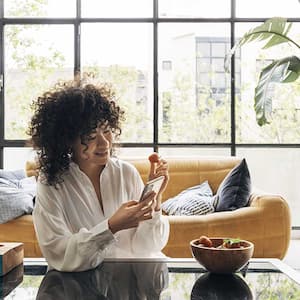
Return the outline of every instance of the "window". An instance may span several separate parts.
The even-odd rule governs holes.
[[[172,69],[172,61],[168,60],[164,60],[166,61],[162,61],[162,70],[167,71],[171,71]]]
[[[159,115],[159,126],[158,137],[159,143],[198,143],[202,144],[215,143],[230,143],[230,93],[229,76],[220,65],[224,58],[226,46],[229,41],[229,34],[230,28],[228,24],[219,24],[185,23],[173,23],[159,24],[158,33],[158,56],[159,66],[164,66],[162,62],[172,61],[172,69],[167,72],[163,69],[158,69]],[[219,120],[214,122],[215,114],[219,114]]]
[[[214,37],[215,38],[205,37],[196,37],[196,84],[197,88],[196,97],[197,103],[202,100],[203,102],[203,95],[207,94],[207,101],[211,99],[218,105],[222,105],[223,100],[230,96],[230,77],[225,73],[224,64],[224,58],[230,49],[230,43],[229,39],[220,38]],[[240,68],[236,68],[236,76],[236,85],[240,86],[240,82],[237,82],[238,77],[240,81]],[[236,53],[235,58],[237,64],[240,62],[239,51]]]
[[[100,81],[108,81],[113,87],[116,92],[116,97],[125,111],[127,117],[122,129],[122,143],[126,142],[137,143],[151,143],[153,134],[152,122],[153,118],[153,71],[151,66],[153,65],[152,24],[144,23],[102,23],[95,22],[91,23],[82,23],[81,28],[81,69],[82,73],[88,73],[93,72]],[[95,39],[95,34],[99,37]],[[137,128],[136,124],[140,124]]]
[[[184,1],[170,0],[125,0],[97,1],[69,0],[57,2],[57,0],[0,0],[0,167],[11,169],[24,168],[24,160],[33,158],[34,152],[26,146],[26,129],[31,116],[30,102],[58,80],[72,79],[76,75],[94,74],[98,79],[112,84],[119,100],[127,115],[123,130],[119,152],[121,156],[145,156],[156,148],[164,156],[183,155],[239,155],[248,159],[254,185],[271,192],[281,193],[290,203],[292,214],[292,223],[295,228],[300,228],[300,219],[296,217],[300,212],[299,202],[300,194],[295,183],[300,175],[300,114],[299,87],[297,83],[271,87],[273,95],[273,123],[263,127],[257,126],[253,106],[253,92],[261,66],[281,54],[296,53],[284,44],[275,49],[262,50],[258,44],[249,45],[236,52],[233,63],[234,73],[230,74],[224,72],[223,59],[235,40],[250,28],[275,15],[293,18],[292,35],[296,40],[300,40],[299,0],[275,1],[270,0],[246,2],[234,0],[188,0]]]
[[[5,107],[4,114],[5,118],[4,129],[4,137],[9,140],[18,139],[26,139],[26,128],[29,121],[30,113],[30,104],[32,100],[59,80],[72,79],[74,70],[73,68],[74,54],[73,42],[74,32],[73,26],[69,25],[29,24],[24,24],[13,25],[7,24],[4,27],[4,94]]]

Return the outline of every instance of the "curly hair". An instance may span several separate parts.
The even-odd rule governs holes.
[[[57,84],[50,90],[46,92],[32,103],[32,107],[34,113],[29,125],[28,133],[31,137],[31,143],[33,147],[37,152],[40,170],[45,177],[47,184],[56,186],[55,185],[63,181],[62,174],[68,170],[72,157],[72,146],[75,140],[80,137],[81,143],[87,147],[87,140],[90,134],[96,129],[98,125],[109,125],[117,138],[121,133],[121,129],[120,124],[123,119],[124,112],[116,103],[114,94],[108,85],[100,85],[88,84],[78,80],[66,82],[61,82]]]

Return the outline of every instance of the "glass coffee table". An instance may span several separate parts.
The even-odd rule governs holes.
[[[54,271],[47,272],[47,263],[42,259],[24,259],[24,264],[19,266],[0,279],[0,299],[53,299],[57,300],[94,299],[132,299],[136,300],[143,299],[183,300],[188,299],[222,299],[226,300],[243,299],[300,299],[300,273],[296,271],[277,259],[251,259],[248,265],[242,270],[234,274],[220,275],[208,273],[193,259],[164,259],[106,260],[95,269],[83,272],[69,273]]]

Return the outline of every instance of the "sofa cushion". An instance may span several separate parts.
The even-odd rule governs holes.
[[[23,170],[17,171],[12,171],[0,170],[0,223],[4,223],[14,219],[24,214],[28,214],[32,212],[34,203],[33,204],[33,199],[36,193],[36,183],[34,177],[26,178]]]
[[[214,205],[216,211],[230,211],[246,206],[248,203],[251,191],[251,180],[249,170],[245,159],[244,159],[229,172],[220,185],[214,198]]]
[[[200,215],[209,213],[214,212],[214,207],[212,203],[213,198],[213,194],[207,180],[201,184],[188,188],[176,196],[169,199],[162,203],[162,210],[169,215]]]

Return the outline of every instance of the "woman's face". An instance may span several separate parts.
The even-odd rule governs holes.
[[[98,126],[87,138],[86,145],[82,145],[80,137],[77,138],[73,146],[73,158],[75,162],[80,163],[84,163],[96,165],[100,165],[102,166],[106,164],[110,156],[111,148],[112,148],[113,134],[111,128],[108,126]]]

